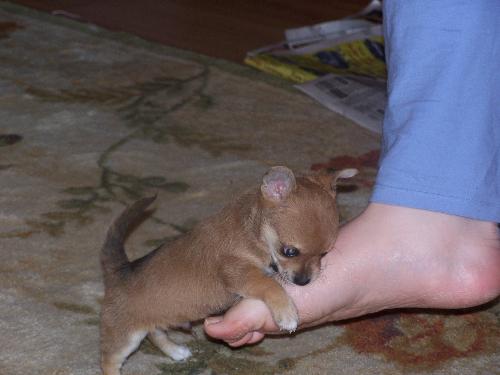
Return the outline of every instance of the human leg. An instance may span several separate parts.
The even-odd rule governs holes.
[[[436,7],[435,2],[413,0],[403,2],[385,1],[387,59],[389,67],[389,101],[384,127],[383,156],[372,201],[363,214],[341,229],[335,248],[324,258],[325,264],[322,277],[308,286],[287,288],[297,306],[302,324],[306,326],[328,321],[344,319],[386,309],[404,307],[457,308],[478,305],[500,294],[500,243],[495,222],[500,221],[500,108],[496,102],[500,94],[498,67],[500,49],[498,23],[500,4],[490,1],[457,3],[453,1],[441,2]],[[277,331],[269,314],[259,301],[243,301],[223,317],[207,321],[206,330],[210,335],[221,338],[236,346],[258,341],[267,333]]]

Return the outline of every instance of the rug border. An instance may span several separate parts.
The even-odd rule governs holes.
[[[11,13],[30,17],[95,36],[107,39],[111,41],[132,45],[133,47],[146,49],[146,50],[160,54],[165,54],[174,57],[179,57],[194,62],[204,64],[210,64],[227,72],[255,80],[258,80],[271,85],[302,96],[308,97],[295,89],[291,83],[280,78],[272,76],[254,69],[250,67],[220,58],[213,57],[192,51],[169,46],[153,41],[148,40],[128,32],[122,32],[114,31],[101,27],[89,22],[75,20],[61,16],[57,16],[18,4],[7,1],[0,1],[0,9]]]

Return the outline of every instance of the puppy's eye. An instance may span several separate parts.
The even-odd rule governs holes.
[[[287,257],[294,257],[299,255],[300,253],[298,249],[292,246],[284,245],[281,250],[282,254]]]

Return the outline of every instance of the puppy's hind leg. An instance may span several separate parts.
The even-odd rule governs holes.
[[[110,336],[104,337],[101,343],[102,350],[101,365],[103,375],[120,375],[120,369],[124,361],[132,352],[136,350],[140,343],[148,332],[139,330],[131,333],[120,335],[117,337]]]
[[[177,344],[170,340],[165,332],[159,329],[156,329],[148,333],[148,337],[162,352],[176,361],[180,361],[189,358],[191,354],[190,350],[186,346]]]

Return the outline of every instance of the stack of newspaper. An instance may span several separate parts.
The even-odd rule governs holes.
[[[328,108],[349,118],[372,131],[380,133],[386,101],[386,70],[381,21],[381,1],[373,0],[363,11],[349,18],[285,31],[285,42],[248,52],[245,63],[263,71],[279,76],[297,83],[295,87],[314,98]]]

